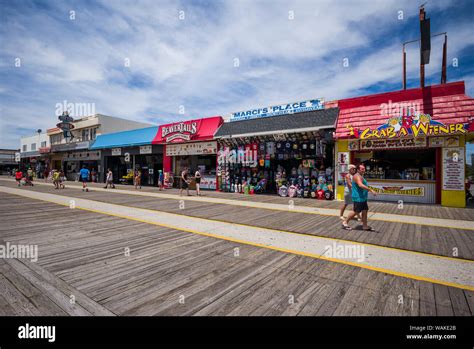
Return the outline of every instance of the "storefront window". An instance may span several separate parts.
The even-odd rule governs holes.
[[[407,180],[436,180],[435,166],[436,168],[436,149],[422,149],[420,150],[395,150],[381,151],[363,152],[355,153],[354,160],[354,164],[364,164],[366,168],[365,177],[369,179],[384,179]]]

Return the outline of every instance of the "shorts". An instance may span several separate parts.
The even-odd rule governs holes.
[[[182,181],[181,184],[181,189],[187,189],[188,187],[188,183],[184,181]]]
[[[81,178],[81,182],[86,183],[88,182],[88,178]]]
[[[367,201],[362,201],[364,202],[353,202],[353,208],[354,212],[359,213],[365,210],[368,211],[369,207],[368,206]]]
[[[196,178],[195,181],[196,184],[200,184],[201,179],[200,178]]]
[[[348,191],[344,191],[344,203],[345,205],[349,205],[353,203],[352,198],[352,194]]]

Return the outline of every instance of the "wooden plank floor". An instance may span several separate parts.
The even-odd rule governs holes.
[[[99,201],[186,215],[202,218],[206,218],[228,222],[289,231],[298,233],[315,235],[372,244],[389,247],[422,252],[451,257],[457,252],[457,257],[474,260],[474,233],[470,230],[458,229],[380,221],[370,221],[371,226],[377,231],[369,232],[355,229],[351,231],[347,231],[341,228],[341,222],[338,217],[317,215],[301,213],[269,210],[255,208],[237,207],[204,202],[188,201],[181,202],[177,200],[129,195],[125,194],[92,191],[87,193],[74,189],[69,189],[54,191],[50,187],[36,186],[32,190],[95,200]]]
[[[39,260],[35,263],[25,260],[8,259],[0,260],[0,312],[4,315],[249,315],[438,315],[447,314],[471,316],[474,311],[473,292],[398,277],[354,267],[216,239],[81,210],[74,210],[50,203],[0,193],[0,241],[18,244],[38,244]],[[75,304],[70,304],[71,296],[75,297]]]
[[[403,208],[399,207],[398,202],[371,201],[369,204],[372,212],[388,213],[402,215],[408,215],[449,219],[474,220],[474,205],[467,208],[456,208],[430,204],[404,203]],[[269,203],[288,204],[289,198],[280,197],[276,194],[269,194],[247,195],[225,192],[219,192],[208,190],[202,190],[203,195],[209,197],[223,198],[232,200],[264,202]],[[304,198],[291,198],[294,202],[294,206],[306,206],[339,209],[342,203],[334,200],[327,201]],[[156,187],[149,187],[143,186],[141,191],[160,193]],[[117,185],[117,189],[134,190],[134,187],[129,185]],[[168,189],[163,193],[170,194],[179,195],[179,189]],[[98,183],[92,183],[91,186],[103,187],[103,185]],[[195,196],[195,191],[190,192]]]
[[[444,207],[440,205],[409,203],[404,203],[403,208],[399,207],[398,203],[393,202],[371,201],[369,203],[371,212],[387,213],[401,215],[407,215],[448,219],[470,220],[474,222],[474,205],[467,208],[462,208]],[[290,199],[281,197],[276,194],[269,194],[247,195],[225,192],[218,192],[211,190],[202,190],[203,196],[230,199],[228,200],[250,201],[282,204],[287,205]],[[292,198],[295,206],[307,206],[325,208],[339,209],[341,205],[341,201],[329,200],[331,201],[299,198]],[[158,191],[157,187],[143,186],[140,191],[159,193],[163,193],[175,195],[179,195],[179,189],[168,189],[162,192]],[[133,186],[129,185],[116,185],[117,190],[135,190]],[[0,181],[0,185],[5,185],[14,186],[15,182]],[[89,183],[89,187],[103,187],[102,183]],[[66,182],[66,186],[70,183],[76,185],[80,184],[76,182]],[[0,176],[0,178],[7,178],[12,179],[12,177]],[[49,183],[50,189],[54,186]],[[190,192],[195,196],[195,191]],[[41,179],[40,183],[45,183]]]

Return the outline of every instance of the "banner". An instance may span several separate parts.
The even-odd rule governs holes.
[[[424,187],[396,185],[369,185],[369,188],[373,189],[377,194],[386,195],[394,195],[415,196],[421,197],[425,196]]]
[[[465,169],[464,152],[464,148],[443,148],[443,177],[442,175],[443,183],[442,190],[450,190],[465,191]]]
[[[381,149],[409,148],[426,147],[427,143],[426,137],[419,137],[415,138],[390,139],[378,139],[360,140],[360,150]]]

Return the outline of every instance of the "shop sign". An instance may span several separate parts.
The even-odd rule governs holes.
[[[303,101],[270,106],[261,108],[253,109],[231,113],[230,121],[235,121],[267,117],[297,113],[301,112],[305,112],[317,110],[324,109],[324,99],[320,98],[316,99]]]
[[[15,155],[15,162],[19,163],[21,160],[21,154],[20,152],[16,152]]]
[[[359,150],[359,140],[349,140],[348,143],[348,149],[351,151],[355,151]]]
[[[166,145],[166,156],[177,156],[198,155],[202,155],[217,154],[217,144],[216,140],[211,142],[204,142],[184,143],[170,144]]]
[[[347,174],[349,171],[348,167],[349,165],[350,153],[348,152],[338,152],[337,155],[337,163],[338,169],[337,167],[338,180],[338,184],[340,185],[344,184],[344,180],[343,179]]]
[[[431,136],[438,136],[458,134],[464,134],[471,131],[474,131],[474,123],[462,123],[446,124],[433,120],[429,114],[421,114],[417,115],[409,115],[389,118],[386,123],[374,130],[369,127],[354,134],[357,138],[364,139],[399,138],[406,137]]]
[[[369,188],[373,189],[377,194],[384,195],[393,195],[412,196],[423,197],[425,194],[424,187],[416,186],[392,185],[369,185]]]
[[[386,139],[378,139],[360,140],[360,150],[385,149],[411,148],[426,147],[427,143],[426,137],[419,137],[415,138],[410,138],[390,139],[384,138]]]
[[[121,156],[121,148],[112,148],[111,151],[111,155],[114,156]]]
[[[430,137],[429,140],[429,146],[432,147],[458,147],[460,143],[459,136],[452,136],[448,137]]]
[[[187,141],[191,140],[191,136],[197,134],[197,122],[181,122],[179,123],[173,124],[169,126],[163,126],[161,129],[161,137],[167,141],[165,142],[171,142],[176,139]]]
[[[139,151],[140,154],[152,154],[152,146],[150,145],[146,145],[144,146],[140,146]]]
[[[465,169],[464,152],[464,148],[443,148],[443,190],[449,190],[464,191],[465,187]]]
[[[77,142],[76,145],[75,149],[85,149],[89,148],[89,146],[90,142],[88,141],[84,141],[82,142]]]
[[[63,131],[64,138],[68,138],[72,139],[73,137],[71,130],[74,129],[74,125],[71,123],[75,121],[74,120],[73,118],[69,116],[69,112],[65,111],[58,118],[61,122],[56,125],[59,129]]]
[[[39,153],[42,154],[50,153],[51,149],[50,147],[40,147],[39,149]]]

